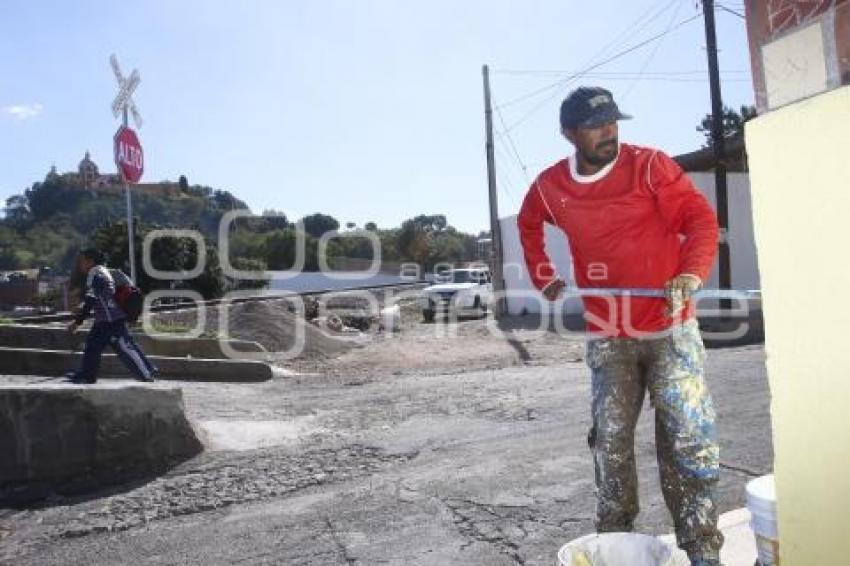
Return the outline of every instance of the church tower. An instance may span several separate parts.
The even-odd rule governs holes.
[[[88,150],[85,154],[84,159],[79,163],[78,172],[81,180],[86,188],[90,188],[100,177],[99,170],[96,164],[91,159]]]

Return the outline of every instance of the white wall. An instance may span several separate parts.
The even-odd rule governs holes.
[[[752,208],[748,175],[741,173],[728,173],[729,239],[731,250],[732,287],[736,289],[758,289],[760,285],[753,232]],[[541,299],[531,283],[522,253],[516,221],[516,214],[501,219],[505,270],[504,275],[505,287],[508,291],[508,310],[512,315],[523,312],[548,312],[550,305]],[[567,276],[569,285],[576,285],[572,275],[571,256],[566,238],[562,231],[555,227],[547,224],[545,230],[546,249],[557,269],[563,276]],[[714,173],[690,173],[693,182],[714,206]],[[578,313],[582,311],[581,301],[575,296],[564,301],[563,309],[570,313]],[[718,288],[718,269],[716,263],[706,287]],[[700,308],[712,308],[712,304],[707,301],[700,304]]]

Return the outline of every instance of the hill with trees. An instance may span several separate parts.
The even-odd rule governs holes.
[[[107,252],[112,267],[128,268],[125,198],[119,190],[100,190],[83,185],[75,175],[52,175],[6,200],[5,216],[0,221],[0,270],[50,267],[54,273],[71,274],[78,250],[95,245]],[[189,184],[183,176],[178,183],[158,183],[173,189],[168,196],[140,191],[133,192],[135,251],[140,286],[145,290],[167,287],[189,287],[209,298],[220,296],[229,289],[258,283],[230,281],[224,277],[218,262],[219,225],[225,213],[249,207],[228,191]],[[373,222],[366,222],[361,229],[374,233],[381,242],[382,260],[394,262],[415,262],[428,271],[437,263],[470,261],[477,258],[477,240],[487,234],[465,234],[449,225],[444,215],[419,215],[404,221],[400,227],[381,229]],[[238,219],[230,225],[229,254],[234,267],[249,270],[278,270],[290,268],[295,262],[296,224],[280,211],[266,210],[261,215]],[[206,271],[196,279],[180,282],[154,280],[142,272],[142,244],[147,233],[158,228],[196,229],[203,235],[207,254]],[[158,238],[151,249],[154,267],[161,270],[190,270],[196,263],[197,245],[189,238]],[[319,238],[329,231],[340,230],[340,222],[331,216],[317,212],[300,219],[306,242],[305,271],[319,270],[317,252]],[[372,259],[372,246],[365,237],[332,238],[326,249],[330,263],[336,258]],[[340,232],[358,229],[357,223],[348,221]]]

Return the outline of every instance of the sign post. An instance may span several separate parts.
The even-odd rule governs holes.
[[[115,118],[122,114],[122,124],[115,136],[115,158],[119,173],[124,183],[126,199],[128,240],[128,252],[130,268],[130,277],[137,285],[134,245],[134,234],[130,183],[137,183],[143,174],[144,162],[142,147],[135,132],[128,127],[128,113],[132,114],[134,122],[137,128],[141,128],[142,122],[141,116],[132,98],[134,92],[141,80],[139,72],[134,69],[128,77],[124,77],[118,63],[117,57],[113,54],[110,58],[110,63],[120,90],[110,107]]]

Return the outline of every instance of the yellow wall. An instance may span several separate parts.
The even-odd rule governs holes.
[[[747,124],[746,140],[750,163],[755,232],[765,312],[767,364],[772,398],[772,416],[779,519],[780,553],[783,566],[850,565],[850,87],[844,87],[763,115]]]

